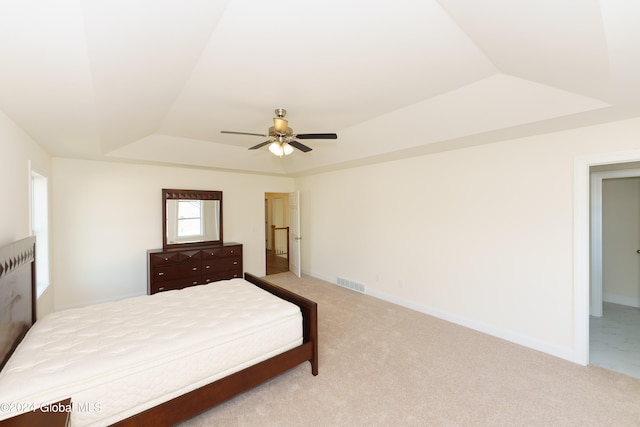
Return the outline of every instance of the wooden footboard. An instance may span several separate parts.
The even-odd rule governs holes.
[[[303,317],[303,344],[271,358],[226,377],[119,422],[113,425],[120,426],[169,426],[192,417],[236,395],[270,379],[306,361],[310,361],[313,375],[318,375],[317,304],[288,290],[245,272],[245,280],[285,300],[292,302],[300,307]]]
[[[316,303],[290,291],[274,284],[263,280],[249,273],[245,273],[245,279],[259,287],[283,299],[293,303],[299,306],[302,312],[304,325],[303,324],[304,343],[312,343],[312,357],[308,360],[311,362],[313,375],[318,375],[318,351],[317,344],[318,340],[317,331],[317,305]]]

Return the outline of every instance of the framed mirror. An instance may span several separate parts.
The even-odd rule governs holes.
[[[173,189],[162,189],[163,232],[163,250],[167,249],[217,244],[223,244],[222,198],[222,191],[179,190]]]

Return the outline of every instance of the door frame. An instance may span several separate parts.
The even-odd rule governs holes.
[[[573,243],[574,253],[573,279],[574,297],[574,345],[570,359],[582,365],[589,365],[589,329],[591,278],[591,223],[590,218],[591,208],[590,195],[591,173],[590,168],[594,166],[633,162],[640,161],[640,150],[630,150],[621,152],[605,153],[575,157],[574,162],[573,216],[574,222],[574,239]]]
[[[603,268],[602,259],[603,255],[602,214],[602,200],[603,198],[602,187],[604,179],[625,178],[640,177],[640,168],[630,168],[626,169],[592,172],[590,177],[591,189],[590,195],[591,199],[591,238],[590,242],[591,250],[591,298],[590,313],[592,316],[601,317],[603,309]]]
[[[269,251],[269,234],[270,232],[269,227],[270,223],[269,219],[273,216],[273,212],[268,211],[270,206],[272,210],[272,203],[269,202],[269,199],[273,199],[276,197],[270,197],[270,195],[274,195],[283,196],[283,199],[286,198],[286,205],[283,205],[283,219],[289,221],[289,198],[291,193],[287,192],[275,191],[264,191],[264,231],[265,235],[263,244],[264,244],[263,252]],[[267,275],[269,270],[268,265],[268,260],[266,257],[264,260],[265,275]],[[288,253],[287,256],[289,258],[291,253]]]

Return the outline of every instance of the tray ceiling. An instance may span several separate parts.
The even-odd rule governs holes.
[[[640,115],[640,2],[632,2],[550,0],[530,1],[496,0],[384,1],[342,0],[265,2],[256,0],[90,0],[25,0],[0,2],[0,109],[56,157],[136,161],[297,176],[309,173],[577,127]],[[336,141],[307,141],[314,151],[277,158],[266,149],[251,151],[246,149],[263,141],[258,137],[220,134],[221,130],[266,133],[276,108],[287,108],[289,124],[298,133],[337,132]]]

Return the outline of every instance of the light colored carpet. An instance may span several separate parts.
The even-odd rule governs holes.
[[[392,304],[309,277],[297,278],[290,272],[267,277],[271,281],[317,302],[319,314],[319,376],[312,376],[308,362],[183,423],[181,427],[220,426],[571,426],[640,426],[640,380],[595,367],[584,367]]]

